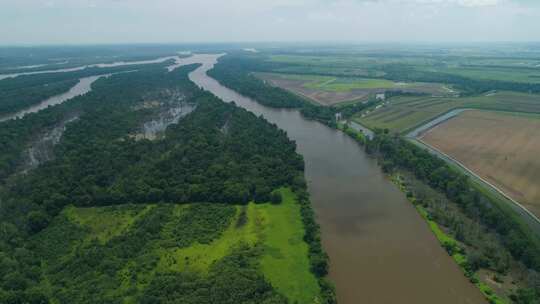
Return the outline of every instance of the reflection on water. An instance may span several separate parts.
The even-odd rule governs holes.
[[[324,247],[331,259],[330,278],[336,285],[339,304],[378,303],[450,304],[463,303],[485,303],[483,296],[464,276],[459,268],[441,247],[425,223],[397,187],[392,184],[381,171],[375,160],[367,156],[362,148],[353,140],[341,132],[329,128],[319,123],[305,120],[297,110],[276,109],[268,108],[221,85],[205,73],[214,66],[219,55],[195,55],[184,62],[189,63],[199,62],[203,65],[189,75],[196,84],[228,102],[233,101],[238,105],[264,117],[286,131],[289,137],[296,141],[299,153],[303,155],[306,163],[306,177],[310,194],[321,228]]]

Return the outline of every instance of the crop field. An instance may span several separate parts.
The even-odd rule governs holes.
[[[482,79],[506,81],[530,83],[540,83],[540,68],[536,67],[510,66],[480,66],[476,65],[471,67],[467,66],[462,66],[450,67],[446,69],[441,69],[441,72],[459,75],[462,76],[473,79]]]
[[[305,97],[323,105],[331,105],[344,102],[364,99],[368,97],[369,95],[387,90],[398,90],[407,92],[424,93],[439,95],[444,95],[452,92],[452,90],[439,84],[421,83],[412,83],[396,82],[382,79],[364,78],[342,78],[327,76],[266,73],[256,73],[257,76],[273,85],[290,91],[294,93]]]
[[[204,277],[212,274],[215,265],[243,246],[255,249],[255,264],[266,280],[292,303],[312,303],[320,292],[316,277],[311,273],[307,244],[303,241],[304,231],[300,210],[293,193],[288,189],[280,189],[283,200],[281,204],[252,204],[244,205],[198,204],[172,205],[168,204],[131,205],[85,208],[67,207],[50,226],[37,236],[48,241],[38,245],[48,267],[46,272],[49,279],[53,281],[57,279],[56,267],[67,267],[75,262],[82,249],[107,255],[111,255],[123,265],[111,275],[115,278],[110,284],[117,285],[116,289],[105,289],[108,294],[133,294],[124,300],[128,303],[133,303],[140,292],[147,288],[156,275],[174,272],[193,274]],[[162,224],[148,231],[156,237],[142,240],[136,231],[143,225],[148,225],[153,221]],[[137,243],[141,250],[133,250],[130,256],[119,255],[117,246],[130,246]],[[80,285],[85,280],[71,283]],[[95,274],[89,272],[87,280]]]
[[[370,112],[353,118],[358,122],[370,128],[387,128],[394,132],[401,132],[409,130],[426,122],[452,109],[459,108],[473,108],[502,111],[517,112],[540,113],[540,95],[528,94],[512,92],[495,92],[486,94],[482,96],[458,98],[430,97],[396,97],[391,99],[382,106]]]
[[[534,56],[530,57],[516,58],[492,57],[485,53],[471,54],[474,56],[459,56],[460,54],[437,55],[429,56],[418,50],[410,54],[404,53],[398,54],[391,52],[378,54],[371,52],[360,52],[349,54],[335,54],[319,55],[315,53],[302,54],[272,55],[268,57],[270,61],[289,65],[276,69],[274,72],[330,75],[335,76],[385,77],[387,67],[405,67],[416,71],[442,73],[463,76],[471,79],[494,80],[527,83],[540,83],[540,60]]]
[[[540,215],[540,165],[540,115],[468,110],[422,134],[421,140],[453,157],[522,204],[539,217]]]

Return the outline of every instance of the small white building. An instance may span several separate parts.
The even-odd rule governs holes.
[[[341,121],[342,119],[342,113],[340,112],[336,113],[335,114],[335,120],[337,121]]]
[[[383,92],[381,93],[376,93],[375,98],[377,100],[384,101],[385,99],[385,93]]]

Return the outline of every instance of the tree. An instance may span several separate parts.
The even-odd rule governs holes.
[[[40,231],[46,227],[49,223],[49,218],[47,214],[46,214],[42,211],[32,211],[28,214],[27,218],[28,226],[30,230],[32,233],[36,233]]]

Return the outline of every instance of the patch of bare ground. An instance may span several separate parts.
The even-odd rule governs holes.
[[[422,140],[456,159],[472,170],[480,176],[499,188],[527,208],[536,215],[540,217],[540,157],[540,118],[538,117],[508,113],[472,110],[466,111],[428,131],[422,136]]]
[[[306,80],[288,79],[262,73],[257,73],[257,77],[265,81],[270,85],[284,89],[320,104],[323,105],[328,106],[345,102],[364,99],[370,94],[375,92],[377,90],[355,90],[336,92],[331,92],[305,87],[305,85],[311,81]]]

